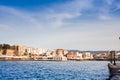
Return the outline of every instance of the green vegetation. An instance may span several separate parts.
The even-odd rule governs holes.
[[[32,56],[32,54],[30,52],[29,55],[30,59]]]
[[[8,44],[3,44],[2,49],[10,49],[12,47]]]
[[[24,56],[28,56],[29,55],[27,51],[27,48],[24,53]]]
[[[1,54],[6,55],[7,49],[10,49],[12,47],[8,44],[3,44],[1,47],[2,50],[3,48],[3,53]]]
[[[0,51],[2,48],[2,44],[0,44]]]
[[[4,49],[2,54],[5,55],[6,55],[7,51],[8,50]]]

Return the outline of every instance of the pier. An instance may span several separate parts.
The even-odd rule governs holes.
[[[108,67],[110,75],[110,76],[109,80],[120,80],[120,63],[116,63],[115,55],[115,51],[111,51],[110,54],[111,52],[111,59],[109,64],[108,62]]]
[[[108,66],[110,75],[110,79],[108,80],[120,80],[120,63],[116,63],[116,65],[109,63]]]

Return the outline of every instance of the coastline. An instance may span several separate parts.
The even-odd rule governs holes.
[[[109,60],[94,60],[96,59],[88,60],[74,60],[76,59],[72,60],[34,60],[30,59],[26,60],[16,60],[10,59],[8,60],[4,59],[0,59],[0,61],[51,61],[62,62],[73,61],[77,61],[75,62],[79,61],[77,62],[82,61],[111,61]],[[116,60],[119,61],[120,61],[120,60]]]

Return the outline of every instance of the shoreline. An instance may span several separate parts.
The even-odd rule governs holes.
[[[8,60],[2,59],[4,60],[0,60],[1,61],[46,61],[55,62],[53,61],[57,62],[61,62],[74,61],[78,62],[83,61],[111,61],[109,60]],[[120,61],[120,60],[116,60],[119,61]]]

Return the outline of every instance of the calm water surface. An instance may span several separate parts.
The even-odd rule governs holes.
[[[0,61],[0,80],[105,80],[109,77],[108,68],[107,66],[108,62],[106,61],[75,61],[57,62],[43,61],[42,61]]]

